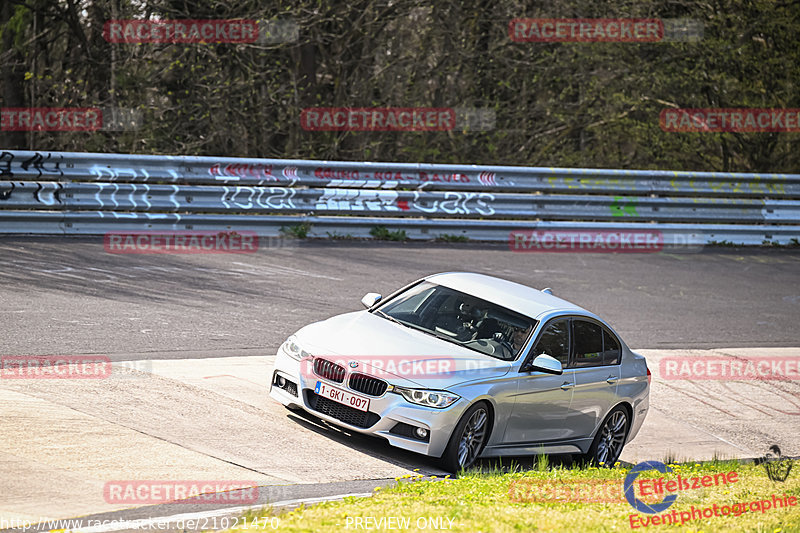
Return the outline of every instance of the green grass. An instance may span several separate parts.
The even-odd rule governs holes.
[[[465,235],[445,234],[441,234],[436,237],[435,241],[446,242],[459,242],[457,243],[465,242],[469,242],[469,238]]]
[[[733,515],[706,518],[681,525],[654,525],[637,529],[631,529],[629,515],[656,516],[640,514],[626,502],[598,503],[531,502],[514,488],[524,484],[552,482],[587,486],[588,482],[607,481],[619,488],[629,470],[625,468],[567,468],[549,465],[545,459],[532,470],[521,472],[468,472],[457,479],[414,476],[397,477],[398,484],[390,488],[379,490],[370,498],[352,498],[279,512],[266,511],[265,516],[276,516],[280,522],[279,530],[283,532],[309,531],[322,532],[390,530],[384,527],[357,527],[356,519],[399,517],[410,520],[408,531],[437,529],[429,523],[423,528],[429,518],[443,520],[433,525],[449,531],[515,533],[543,531],[596,532],[669,531],[720,532],[753,531],[767,533],[800,532],[800,502],[794,507],[742,513],[738,518]],[[674,473],[663,475],[664,479],[675,479],[678,474],[684,477],[698,477],[735,471],[739,480],[729,484],[678,492],[678,500],[668,511],[688,511],[691,507],[722,506],[770,498],[772,494],[800,497],[800,476],[793,473],[785,483],[770,482],[762,465],[718,461],[705,464],[673,465]],[[642,478],[656,478],[662,475],[654,471],[641,474]]]
[[[307,222],[302,223],[294,226],[285,227],[281,227],[280,231],[285,235],[289,237],[301,239],[306,239],[311,228],[311,224]]]
[[[341,234],[337,232],[326,232],[330,240],[353,240],[355,239],[352,234]]]
[[[399,241],[406,241],[408,238],[406,234],[405,230],[397,230],[393,231],[389,230],[384,226],[376,226],[370,229],[370,233],[374,238],[378,240]]]

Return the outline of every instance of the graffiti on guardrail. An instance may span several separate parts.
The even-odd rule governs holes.
[[[61,203],[60,192],[63,186],[59,183],[49,182],[37,183],[37,188],[33,195],[34,199],[46,206],[53,206]]]
[[[494,178],[495,173],[482,172],[474,179],[466,173],[430,173],[423,171],[413,172],[391,171],[360,172],[356,170],[334,168],[330,167],[317,167],[313,173],[314,177],[327,180],[358,181],[368,180],[387,181],[428,182],[451,183],[476,183],[484,185],[496,185]]]
[[[91,182],[51,181],[20,181],[0,180],[0,200],[4,208],[34,209],[40,206],[58,206],[75,210],[150,211],[155,213],[183,211],[200,212],[231,211],[357,212],[395,213],[399,215],[478,216],[505,216],[523,218],[544,218],[555,217],[588,220],[604,220],[631,219],[653,221],[675,221],[702,217],[720,222],[756,222],[789,220],[796,214],[796,203],[773,200],[716,197],[706,198],[655,198],[615,196],[543,195],[509,194],[462,190],[439,191],[435,190],[388,188],[375,181],[363,182],[364,187],[310,187],[239,185],[192,186],[172,183],[103,181]]]
[[[448,214],[454,215],[459,214],[465,215],[475,213],[484,216],[490,216],[496,212],[490,203],[495,200],[495,196],[489,193],[455,192],[445,192],[442,200],[433,200],[430,205],[426,205],[427,202],[420,199],[420,193],[414,190],[414,198],[409,207],[422,212],[430,214],[442,212]]]
[[[613,201],[609,208],[611,212],[612,216],[618,217],[629,216],[638,216],[636,209],[637,203],[636,199],[621,197],[614,197]]]
[[[116,181],[122,179],[127,179],[143,181],[147,181],[152,177],[155,179],[164,179],[164,176],[151,176],[150,172],[145,168],[103,166],[96,164],[89,168],[89,172],[97,179],[108,179],[112,181]],[[172,169],[164,169],[171,178],[177,180],[179,176],[176,170]]]
[[[557,193],[593,193],[614,195],[673,194],[695,197],[706,194],[710,197],[731,196],[800,196],[800,176],[794,175],[605,170],[601,169],[565,169],[446,166],[439,168],[411,168],[407,165],[385,163],[360,166],[356,163],[320,165],[319,161],[297,162],[293,161],[194,157],[163,159],[158,156],[132,156],[127,159],[116,154],[69,154],[7,151],[0,153],[0,177],[7,179],[23,175],[28,178],[45,175],[82,181],[133,182],[168,182],[190,184],[213,184],[230,181],[258,185],[270,182],[291,187],[297,185],[314,186],[317,181],[331,187],[373,188],[415,187],[421,189],[454,190],[499,188],[530,192]]]
[[[11,163],[14,159],[14,156],[11,152],[3,151],[0,155],[0,176],[13,176],[13,173],[11,169]]]
[[[50,153],[44,154],[36,152],[26,157],[16,157],[13,152],[3,151],[0,155],[0,177],[14,177],[14,164],[18,165],[19,170],[27,172],[34,169],[40,177],[45,174],[63,176],[63,171],[61,167],[63,160],[63,155],[54,155]]]
[[[230,187],[224,186],[221,201],[225,208],[229,209],[233,206],[240,209],[248,210],[258,208],[279,210],[284,209],[298,209],[292,200],[297,193],[297,189],[277,187],[262,188],[242,186]]]
[[[220,179],[241,178],[251,177],[277,181],[277,179],[273,174],[273,165],[269,164],[228,164],[223,167],[220,163],[215,163],[209,169],[209,174]]]
[[[427,238],[431,230],[456,233],[470,239],[497,241],[522,230],[525,235],[516,245],[518,251],[561,249],[569,238],[569,249],[587,249],[586,236],[593,231],[611,235],[631,235],[641,231],[662,232],[664,249],[693,250],[714,242],[793,245],[800,226],[800,174],[769,174],[666,171],[351,162],[20,151],[0,151],[0,215],[5,233],[48,231],[69,234],[143,229],[190,230],[199,223],[204,230],[253,230],[272,236],[285,226],[303,224],[314,225],[314,235],[335,234],[370,236],[370,228],[383,224],[405,228],[413,238]],[[528,229],[513,221],[531,221]],[[618,243],[602,239],[608,249]],[[627,248],[627,239],[621,238],[618,246]],[[464,224],[443,219],[464,218]],[[580,232],[575,242],[569,232]]]

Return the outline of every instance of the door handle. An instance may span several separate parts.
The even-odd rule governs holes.
[[[606,380],[608,384],[614,384],[619,380],[617,379],[620,379],[615,376],[611,375]]]
[[[559,387],[563,390],[566,391],[573,387],[573,384],[570,382],[565,382]]]

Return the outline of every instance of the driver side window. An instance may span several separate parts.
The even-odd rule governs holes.
[[[569,358],[569,321],[565,319],[563,320],[558,320],[549,324],[542,333],[537,343],[534,347],[532,353],[534,357],[544,353],[558,359],[566,368]]]

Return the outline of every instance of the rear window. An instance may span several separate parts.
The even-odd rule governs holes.
[[[603,332],[602,327],[597,324],[591,322],[580,320],[573,320],[575,367],[598,366],[603,364]]]
[[[607,365],[615,365],[620,363],[621,349],[619,343],[613,335],[600,325],[593,322],[575,319],[573,322],[574,364],[576,368]]]

